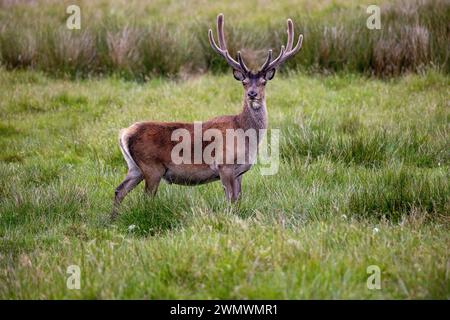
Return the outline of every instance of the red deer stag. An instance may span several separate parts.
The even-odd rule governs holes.
[[[173,133],[178,129],[187,131],[191,136],[195,135],[195,124],[175,122],[168,123],[156,122],[138,122],[120,132],[119,139],[120,148],[128,166],[128,172],[125,178],[116,190],[112,218],[116,216],[118,206],[126,195],[143,180],[145,180],[145,190],[153,196],[156,192],[162,178],[169,183],[188,185],[194,185],[212,182],[221,179],[227,200],[235,202],[238,198],[241,190],[241,183],[242,175],[251,168],[253,162],[248,160],[256,154],[256,150],[250,148],[247,141],[239,146],[217,152],[216,160],[223,151],[232,153],[231,159],[235,161],[239,153],[244,153],[247,160],[242,163],[231,162],[211,163],[175,163],[172,158],[172,151],[177,142],[173,140]],[[267,115],[265,99],[265,86],[268,80],[273,79],[277,68],[301,49],[303,36],[301,34],[293,48],[294,34],[293,22],[287,19],[287,46],[282,46],[278,57],[272,60],[272,50],[269,50],[267,58],[261,68],[256,73],[249,70],[242,58],[240,52],[237,52],[237,61],[229,55],[224,36],[224,18],[222,13],[217,18],[217,24],[218,46],[214,38],[211,28],[208,33],[210,44],[214,51],[224,58],[231,67],[235,79],[242,82],[244,91],[242,112],[236,115],[230,115],[217,117],[205,122],[201,123],[201,132],[213,129],[220,132],[224,137],[229,130],[243,132],[249,130],[261,131],[267,129]],[[201,150],[204,150],[209,142],[201,141]],[[260,135],[257,136],[256,146],[260,140]]]

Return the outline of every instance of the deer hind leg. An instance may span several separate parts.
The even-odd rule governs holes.
[[[144,178],[140,171],[134,168],[129,169],[127,176],[116,189],[115,192],[115,196],[112,214],[110,215],[113,220],[117,215],[118,209],[120,204],[127,194],[137,186]]]
[[[122,129],[119,134],[119,143],[120,149],[127,164],[128,168],[128,172],[126,177],[116,189],[112,213],[111,214],[111,218],[114,219],[117,215],[118,208],[120,204],[126,195],[132,190],[142,181],[144,177],[140,169],[132,157],[129,150],[128,141],[128,129]]]

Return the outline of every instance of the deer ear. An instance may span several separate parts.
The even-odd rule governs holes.
[[[233,75],[235,79],[239,81],[243,81],[245,79],[245,75],[240,71],[235,69],[233,69]]]
[[[273,69],[271,69],[265,73],[264,78],[267,80],[272,80],[275,74],[276,70],[274,67]]]

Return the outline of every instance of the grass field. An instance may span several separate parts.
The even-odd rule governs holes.
[[[257,166],[243,177],[243,199],[235,207],[226,204],[220,183],[191,187],[161,185],[157,198],[149,200],[140,186],[126,198],[119,219],[112,224],[108,221],[114,190],[127,171],[117,144],[117,130],[139,120],[183,121],[204,120],[217,115],[235,113],[240,110],[242,88],[230,75],[204,75],[183,82],[156,78],[145,83],[128,82],[114,77],[73,81],[52,78],[38,72],[0,70],[0,177],[0,298],[370,298],[450,298],[449,167],[450,161],[449,116],[449,76],[430,69],[422,75],[409,75],[388,81],[347,74],[307,76],[299,72],[275,78],[267,88],[270,128],[281,129],[281,160],[279,174],[261,177]],[[66,286],[68,265],[79,265],[81,270],[81,290],[69,290]],[[369,290],[366,285],[368,265],[378,265],[381,270],[381,290]]]

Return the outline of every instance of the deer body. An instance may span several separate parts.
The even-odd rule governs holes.
[[[172,158],[172,151],[178,142],[172,139],[174,131],[181,129],[189,132],[189,136],[195,136],[194,123],[169,122],[138,122],[120,132],[119,137],[119,145],[128,166],[127,176],[117,188],[115,194],[113,217],[117,214],[117,208],[125,196],[129,192],[143,180],[145,180],[145,191],[152,195],[156,194],[159,183],[162,179],[169,183],[185,185],[196,185],[221,180],[225,191],[226,198],[231,201],[236,201],[240,195],[242,175],[250,169],[256,156],[257,148],[252,148],[248,140],[241,146],[233,146],[230,151],[226,143],[215,155],[220,159],[230,152],[232,161],[223,161],[219,164],[213,163],[175,163]],[[256,136],[256,145],[260,144],[261,138],[259,133],[267,128],[267,114],[265,98],[265,86],[267,81],[273,78],[277,66],[300,49],[302,36],[293,50],[293,28],[292,21],[288,20],[288,38],[286,50],[282,45],[280,55],[272,61],[272,53],[270,49],[266,62],[257,73],[251,72],[245,65],[239,53],[237,61],[229,56],[223,34],[223,15],[219,15],[217,21],[218,29],[219,47],[215,42],[210,29],[209,37],[212,48],[225,59],[232,68],[235,79],[241,81],[244,87],[243,107],[242,112],[236,115],[221,116],[202,123],[202,134],[212,129],[220,133],[223,137],[227,137],[227,132],[231,130],[243,132],[254,130],[258,132]],[[201,148],[203,152],[212,141],[202,141]],[[242,162],[236,161],[241,154],[246,161]]]

